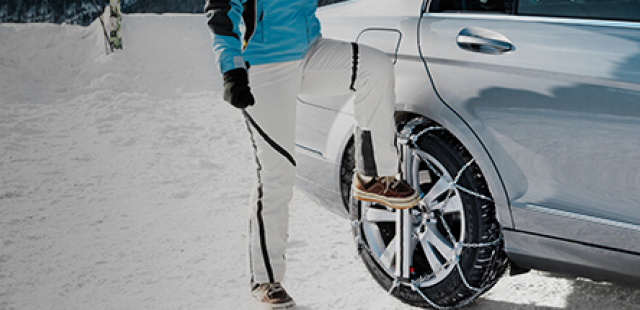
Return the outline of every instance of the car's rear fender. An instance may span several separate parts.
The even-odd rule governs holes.
[[[502,178],[494,160],[488,153],[483,143],[467,123],[456,113],[440,100],[431,86],[431,82],[425,72],[419,57],[404,58],[400,56],[396,65],[397,81],[397,120],[400,121],[404,119],[416,117],[424,117],[439,123],[455,136],[467,149],[476,161],[483,173],[495,201],[498,218],[502,226],[506,228],[514,228],[513,220],[508,197]]]
[[[348,213],[342,199],[340,180],[340,173],[343,156],[351,138],[355,122],[353,118],[353,100],[347,96],[333,97],[309,96],[300,96],[298,108],[298,127],[310,127],[315,129],[298,128],[298,137],[304,145],[297,143],[296,151],[297,169],[297,177],[296,186],[310,198],[330,211],[347,219]]]

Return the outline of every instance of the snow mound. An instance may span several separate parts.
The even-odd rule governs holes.
[[[210,47],[211,41],[204,16],[175,14],[171,15],[135,15],[125,16],[123,22],[124,51],[119,51],[107,56],[107,49],[101,23],[97,19],[89,27],[49,24],[3,24],[0,28],[0,66],[2,73],[0,77],[0,88],[9,90],[1,96],[3,100],[23,102],[31,102],[43,99],[48,101],[66,97],[65,93],[97,88],[113,90],[119,92],[130,92],[154,94],[166,97],[197,91],[220,90],[218,74]],[[23,83],[19,81],[32,81],[35,83]]]
[[[94,23],[89,27],[83,27],[67,25],[41,24],[4,24],[0,29],[0,66],[2,73],[0,77],[0,87],[8,91],[2,95],[3,100],[22,101],[29,101],[53,97],[58,93],[66,92],[71,90],[68,81],[69,77],[86,81],[93,73],[91,63],[100,58],[104,53],[104,36],[99,30],[99,23]],[[35,83],[20,83],[20,81],[32,81]]]

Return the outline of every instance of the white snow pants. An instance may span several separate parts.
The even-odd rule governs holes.
[[[282,282],[285,272],[285,254],[288,231],[288,210],[295,179],[295,162],[294,157],[297,95],[340,95],[355,92],[354,110],[357,124],[356,137],[357,170],[362,174],[372,176],[394,175],[398,173],[398,158],[395,143],[394,106],[395,102],[393,66],[388,55],[366,46],[320,38],[311,48],[303,60],[291,62],[252,66],[248,71],[250,84],[256,103],[246,110],[247,123],[255,152],[258,172],[258,185],[251,199],[249,242],[249,265],[252,283]]]

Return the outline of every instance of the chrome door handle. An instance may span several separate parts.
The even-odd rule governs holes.
[[[465,28],[457,35],[456,42],[460,48],[474,52],[493,54],[499,54],[514,51],[515,47],[505,36],[493,31],[481,28],[473,27]]]

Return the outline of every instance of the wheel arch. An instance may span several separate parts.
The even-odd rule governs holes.
[[[403,104],[397,106],[395,116],[396,124],[400,124],[415,118],[422,117],[435,122],[441,125],[451,134],[458,139],[476,161],[484,176],[495,201],[497,218],[502,227],[507,228],[514,229],[514,223],[508,196],[504,182],[499,172],[497,165],[476,133],[459,116],[444,105],[438,104]]]

